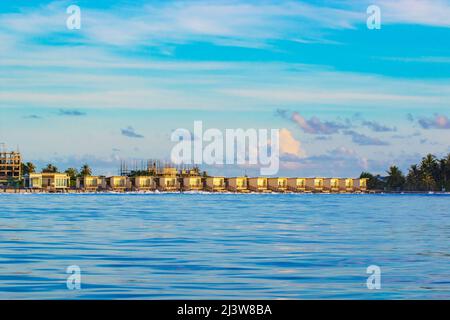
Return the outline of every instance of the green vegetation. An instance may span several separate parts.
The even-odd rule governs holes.
[[[367,188],[371,190],[382,190],[385,188],[385,184],[382,177],[379,175],[374,176],[374,175],[368,172],[362,172],[360,176],[360,178],[366,178],[368,179],[367,184]]]
[[[88,164],[84,164],[81,168],[80,170],[80,174],[78,175],[83,176],[91,176],[92,174],[92,170],[89,166]]]
[[[127,176],[131,177],[144,176],[152,176],[154,175],[153,172],[152,172],[145,170],[133,170],[135,171],[131,171],[131,173]]]
[[[7,179],[6,186],[16,188],[23,186],[23,182],[20,180],[14,179],[10,177]]]
[[[402,191],[450,191],[450,154],[441,159],[437,159],[434,155],[429,154],[423,158],[419,164],[411,165],[406,176],[402,172],[397,166],[391,166],[387,172],[387,177],[382,177],[379,175],[375,176],[367,172],[363,172],[360,177],[363,178],[368,178],[368,188],[375,190]]]
[[[76,185],[76,179],[79,174],[78,173],[77,169],[73,168],[68,168],[65,172],[70,178],[70,185],[71,187],[75,187]]]
[[[42,172],[45,173],[57,173],[58,171],[57,167],[51,164],[48,164],[44,169],[43,167]]]
[[[29,162],[25,163],[23,163],[21,164],[22,170],[22,174],[28,174],[35,173],[36,171],[36,167],[33,163]]]

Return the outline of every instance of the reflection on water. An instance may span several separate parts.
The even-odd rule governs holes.
[[[290,194],[285,195],[183,194],[10,195],[1,193],[0,234],[0,299],[89,298],[100,299],[121,298],[168,299],[256,298],[361,298],[372,299],[395,298],[450,298],[450,197],[443,195],[312,195]],[[369,291],[366,286],[366,267],[373,264],[380,266],[382,273],[382,289]],[[77,264],[81,269],[81,290],[68,290],[66,284],[66,267]]]

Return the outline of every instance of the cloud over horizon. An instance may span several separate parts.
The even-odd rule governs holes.
[[[144,138],[144,136],[140,134],[136,133],[135,129],[131,126],[129,126],[126,128],[121,129],[121,134],[124,136],[131,138]]]
[[[353,130],[347,130],[343,132],[346,136],[347,135],[351,136],[353,142],[359,145],[364,146],[385,146],[389,145],[389,143],[385,141],[383,141],[377,138],[371,137],[368,136],[357,132]]]
[[[362,125],[367,127],[371,129],[372,131],[377,132],[393,132],[397,131],[397,128],[395,127],[390,127],[379,123],[375,121],[364,120],[362,123]]]
[[[58,112],[58,115],[61,116],[75,116],[73,117],[85,116],[86,114],[86,112],[80,111],[75,109],[71,110],[60,109]]]
[[[339,132],[339,130],[347,128],[347,125],[346,125],[331,121],[321,121],[318,117],[314,116],[309,119],[305,118],[295,111],[291,113],[289,111],[281,109],[277,109],[276,114],[286,119],[290,120],[306,133],[312,134],[323,135],[329,135],[334,134]]]
[[[450,129],[450,120],[447,116],[439,114],[436,114],[432,117],[423,117],[417,120],[419,125],[424,129]]]

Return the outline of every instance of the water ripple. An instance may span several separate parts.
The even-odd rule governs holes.
[[[209,299],[213,298],[296,299],[303,298],[346,299],[422,299],[450,298],[450,222],[449,197],[444,195],[310,195],[287,194],[283,195],[195,194],[91,194],[37,195],[1,194],[2,206],[0,217],[0,299]],[[382,289],[374,291],[366,289],[366,267],[374,263],[382,269]],[[82,290],[71,291],[66,288],[66,267],[77,264],[82,270]]]

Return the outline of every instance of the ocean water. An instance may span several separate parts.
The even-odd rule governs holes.
[[[248,195],[218,194],[0,194],[0,299],[278,299],[450,299],[450,195],[362,195],[252,194]],[[381,271],[381,289],[368,290],[366,269],[370,265],[378,265]],[[77,265],[81,271],[81,289],[69,290],[67,286],[67,266]]]

